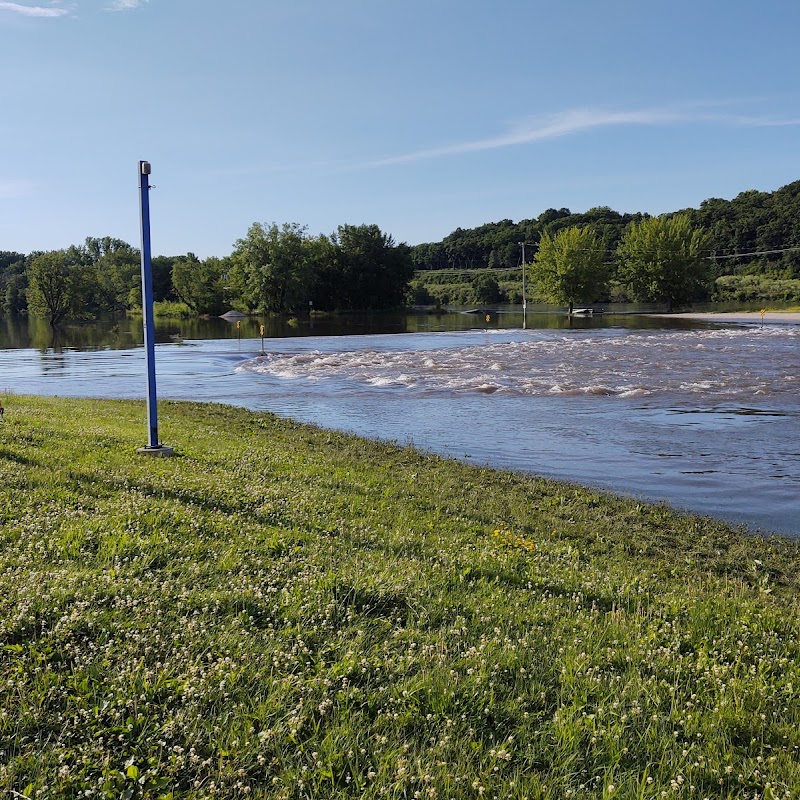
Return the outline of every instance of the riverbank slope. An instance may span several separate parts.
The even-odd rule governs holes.
[[[11,396],[0,429],[0,751],[0,793],[34,798],[71,796],[195,798],[458,797],[660,797],[662,792],[717,797],[796,796],[800,789],[800,552],[797,541],[755,539],[715,522],[552,481],[476,467],[225,406],[163,403],[160,434],[178,453],[170,460],[135,455],[145,439],[144,405],[132,402]]]

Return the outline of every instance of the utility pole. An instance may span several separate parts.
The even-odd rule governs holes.
[[[526,276],[525,253],[525,241],[519,242],[521,247],[522,257],[522,294],[523,316],[523,329],[527,329],[527,320],[526,316],[527,310],[526,287]]]
[[[147,446],[138,448],[137,453],[160,456],[173,456],[173,448],[164,446],[158,439],[157,402],[154,347],[155,341],[155,330],[153,314],[153,295],[150,232],[149,199],[151,164],[140,160],[138,174],[140,201],[142,298],[143,319],[147,373],[147,416],[149,433]]]

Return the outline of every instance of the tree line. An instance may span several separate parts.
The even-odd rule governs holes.
[[[521,302],[522,241],[527,245],[526,262],[531,263],[532,293],[536,299],[557,302],[630,301],[665,302],[667,306],[699,300],[771,301],[800,299],[800,180],[771,193],[746,191],[731,201],[709,199],[699,207],[653,217],[644,213],[622,214],[602,206],[578,215],[566,209],[549,209],[537,218],[514,223],[510,220],[455,231],[440,242],[418,245],[411,250],[417,272],[413,289],[416,302],[463,303]]]
[[[154,300],[178,303],[192,315],[217,315],[233,307],[246,313],[294,313],[311,308],[321,311],[400,308],[411,303],[520,302],[521,291],[503,289],[502,270],[516,270],[519,283],[522,241],[527,245],[526,261],[532,264],[530,275],[540,296],[557,303],[620,300],[659,301],[670,306],[698,299],[800,299],[800,184],[799,180],[771,193],[746,191],[730,201],[712,198],[695,208],[654,217],[642,213],[622,214],[604,206],[576,214],[567,209],[549,209],[534,219],[490,223],[471,229],[457,229],[439,242],[407,246],[373,225],[342,225],[331,235],[311,235],[301,224],[252,224],[227,257],[199,259],[192,253],[152,258]],[[24,254],[0,251],[0,307],[4,313],[29,313],[47,318],[54,326],[68,318],[82,319],[141,308],[140,258],[138,249],[120,239],[88,237],[83,244],[55,251]],[[435,270],[445,270],[457,278],[436,279]],[[469,289],[443,289],[449,279]]]
[[[413,268],[409,246],[396,241],[376,225],[341,225],[333,235],[312,236],[300,224],[253,224],[227,257],[199,259],[195,254],[152,257],[153,292],[156,303],[178,303],[194,315],[218,315],[232,308],[248,313],[294,313],[300,310],[396,309],[404,306]],[[67,319],[90,319],[101,314],[141,309],[140,250],[119,239],[88,237],[83,244],[56,251],[30,253],[0,252],[0,303],[5,314],[29,313],[46,318],[55,326]]]
[[[709,235],[709,255],[713,262],[712,275],[771,273],[777,277],[800,278],[800,251],[786,249],[800,246],[800,180],[769,193],[752,190],[743,192],[731,201],[714,198],[703,201],[698,209],[684,209],[673,213],[687,215],[691,227],[704,229]],[[548,209],[536,218],[513,222],[507,219],[470,229],[458,228],[439,242],[425,243],[412,247],[412,257],[416,270],[427,270],[519,267],[520,263],[520,241],[536,247],[543,234],[553,236],[563,229],[573,227],[591,227],[607,255],[615,254],[625,231],[632,223],[639,223],[650,216],[643,213],[623,214],[604,206],[590,209],[584,213],[573,213],[568,208]],[[763,254],[754,257],[750,254],[755,252]]]
[[[644,217],[628,224],[614,252],[609,253],[603,240],[592,226],[573,226],[562,228],[553,233],[542,233],[531,260],[526,259],[526,274],[530,281],[526,299],[569,305],[570,312],[575,302],[588,303],[623,299],[662,304],[669,310],[697,299],[707,292],[711,264],[705,253],[711,237],[704,229],[693,227],[687,214],[673,214],[656,217]],[[502,302],[522,302],[522,268],[501,268],[450,272],[430,271],[418,273],[414,283],[416,299],[442,301],[442,291],[458,299],[456,304],[472,302],[492,304]]]
[[[627,290],[632,298],[642,301],[664,303],[670,312],[674,305],[688,303],[700,294],[707,282],[710,262],[706,254],[711,238],[704,229],[693,227],[688,214],[683,214],[645,218],[629,223],[616,250],[615,262],[608,261],[604,244],[592,228],[575,226],[561,229],[553,235],[546,232],[542,235],[532,266],[532,275],[548,298],[554,302],[569,304],[571,312],[575,300],[592,302],[607,297],[612,265],[616,266],[617,279]]]

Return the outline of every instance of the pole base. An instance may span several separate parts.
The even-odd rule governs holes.
[[[163,445],[158,445],[156,446],[145,446],[137,449],[138,454],[162,457],[170,457],[174,455],[174,448]]]

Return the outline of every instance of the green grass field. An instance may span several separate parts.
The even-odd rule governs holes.
[[[480,468],[228,407],[167,403],[160,408],[161,436],[178,454],[170,460],[136,455],[146,437],[143,403],[7,396],[0,439],[0,797],[45,798],[796,798],[800,797],[800,551],[795,541],[752,538],[719,523],[551,481]]]

